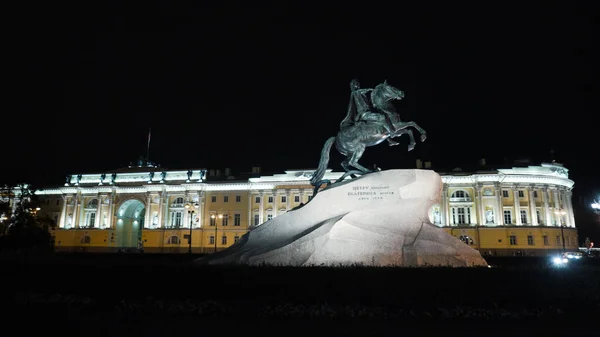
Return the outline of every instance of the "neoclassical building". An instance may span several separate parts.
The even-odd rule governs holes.
[[[313,193],[309,180],[312,170],[291,170],[281,174],[261,175],[259,168],[253,168],[253,174],[243,178],[231,176],[227,169],[223,174],[214,170],[197,169],[185,171],[164,170],[152,164],[142,164],[104,173],[71,175],[63,186],[52,189],[37,190],[36,194],[42,203],[40,213],[52,217],[58,226],[52,233],[57,250],[99,252],[143,248],[145,252],[178,252],[209,253],[223,249],[231,245],[252,228],[310,201]],[[486,255],[544,255],[563,250],[578,250],[578,241],[571,201],[571,192],[574,182],[568,178],[568,170],[559,163],[544,163],[539,166],[518,167],[469,173],[454,171],[449,173],[439,172],[443,181],[442,201],[430,210],[431,222]],[[334,180],[341,176],[341,172],[327,171],[325,178]]]

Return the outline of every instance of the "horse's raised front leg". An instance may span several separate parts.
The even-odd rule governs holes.
[[[412,130],[408,129],[406,129],[405,132],[406,133],[409,135],[410,141],[408,148],[408,151],[412,151],[415,147],[416,144]]]
[[[420,134],[420,141],[423,142],[426,140],[426,131],[413,121],[408,121],[410,122],[405,122],[406,127],[414,127]]]

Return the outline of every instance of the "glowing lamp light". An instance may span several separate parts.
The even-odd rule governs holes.
[[[560,266],[568,263],[568,259],[563,257],[554,257],[552,261],[556,266]]]
[[[600,202],[599,202],[595,200],[594,203],[591,204],[591,207],[596,210],[600,210]]]

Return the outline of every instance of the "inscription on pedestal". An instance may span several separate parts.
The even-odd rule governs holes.
[[[395,192],[390,190],[390,185],[378,185],[374,186],[364,185],[360,185],[352,187],[352,191],[349,191],[347,195],[352,199],[361,201],[376,200],[384,200],[394,196]]]

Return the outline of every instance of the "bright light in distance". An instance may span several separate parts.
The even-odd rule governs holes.
[[[600,210],[600,203],[596,201],[592,204],[591,203],[591,207],[594,209]]]
[[[568,263],[568,259],[566,258],[557,257],[553,258],[553,263],[558,266],[560,265],[564,265],[564,264]]]

